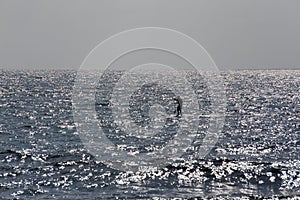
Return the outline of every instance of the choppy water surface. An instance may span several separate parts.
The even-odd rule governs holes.
[[[215,198],[227,198],[280,197],[285,198],[300,195],[300,71],[235,71],[221,73],[225,83],[227,101],[227,107],[223,135],[209,155],[204,159],[178,162],[157,170],[153,169],[136,172],[123,172],[113,169],[98,161],[89,153],[81,141],[72,117],[72,90],[76,73],[72,71],[17,71],[1,70],[0,75],[0,111],[1,115],[0,128],[0,188],[1,198],[7,199],[16,198],[56,199],[135,198],[190,198],[194,197]],[[98,113],[98,119],[103,122],[103,128],[107,130],[107,137],[117,145],[127,148],[134,148],[135,141],[139,150],[143,150],[143,140],[138,140],[135,136],[126,137],[115,128],[110,126],[109,101],[103,102],[101,97],[104,93],[98,92],[96,109]],[[198,97],[202,103],[200,107],[205,111],[209,105],[209,98],[203,83],[189,74],[191,82],[195,79],[193,88],[198,91]],[[165,143],[161,138],[169,141],[174,133],[170,130],[170,135],[160,135],[153,148],[158,148]],[[104,82],[108,85],[118,79],[119,75],[116,71],[105,78]],[[135,105],[142,103],[143,99],[135,98],[140,102],[133,102],[132,110],[136,109]],[[103,83],[99,83],[99,92],[103,87]],[[148,121],[139,121],[140,124]]]

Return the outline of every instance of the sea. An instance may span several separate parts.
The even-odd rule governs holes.
[[[167,163],[163,166],[134,171],[118,169],[94,154],[85,143],[74,119],[73,95],[77,72],[70,70],[15,70],[1,69],[0,77],[0,199],[151,199],[295,199],[300,198],[300,70],[240,70],[219,72],[223,81],[225,98],[224,122],[217,140],[208,154],[201,158],[193,158],[193,150],[191,149],[188,156],[179,158],[176,162]],[[119,81],[121,72],[112,72],[99,81],[96,94],[95,111],[105,133],[113,145],[123,147],[122,151],[140,153],[161,148],[176,135],[176,126],[182,122],[178,120],[171,129],[165,128],[162,134],[153,135],[149,134],[145,140],[137,135],[125,134],[117,128],[119,119],[111,113],[109,97],[103,102],[103,87],[108,87],[108,91],[113,91],[114,83]],[[136,98],[131,99],[131,111],[134,123],[147,129],[151,116],[145,111],[151,111],[149,101],[136,91]],[[197,96],[210,95],[201,78],[189,78],[194,90],[201,91]],[[199,102],[201,109],[210,110],[210,98],[204,96]],[[174,115],[172,103],[164,110],[170,115]],[[187,111],[184,104],[187,100],[183,98],[182,119]],[[143,91],[158,91],[144,89],[158,85],[145,85]],[[153,136],[152,149],[147,147]],[[203,124],[206,120],[199,122],[199,132]],[[201,129],[201,134],[205,137],[205,130]],[[126,93],[126,88],[117,91]],[[184,76],[194,76],[190,72]],[[146,113],[137,115],[141,110]],[[177,120],[175,116],[169,120]],[[169,94],[170,102],[173,96]]]

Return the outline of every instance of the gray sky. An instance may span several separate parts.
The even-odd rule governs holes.
[[[140,27],[151,26],[163,27],[177,30],[186,34],[195,39],[206,48],[220,69],[247,68],[274,68],[278,69],[289,68],[300,69],[300,0],[165,0],[44,0],[29,0],[25,1],[9,0],[0,0],[0,68],[41,68],[45,69],[56,68],[78,68],[87,54],[100,42],[112,35],[124,30]]]

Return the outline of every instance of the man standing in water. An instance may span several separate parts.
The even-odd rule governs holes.
[[[177,111],[177,113],[176,117],[180,116],[178,115],[182,116],[182,106],[183,102],[181,98],[179,97],[181,96],[177,96],[177,98],[175,98],[177,105],[177,110],[175,112]]]

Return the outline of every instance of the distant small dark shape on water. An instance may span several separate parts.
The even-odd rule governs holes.
[[[176,112],[175,110],[176,116],[177,117],[182,116],[182,110],[183,102],[180,96],[177,96],[174,100],[176,101],[177,105]]]

